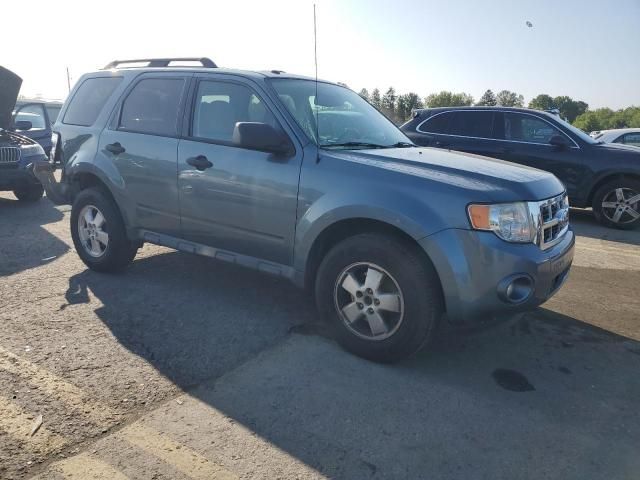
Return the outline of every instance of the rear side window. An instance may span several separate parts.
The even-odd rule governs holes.
[[[428,119],[420,125],[419,125],[417,130],[424,133],[447,134],[449,133],[449,126],[453,111],[444,113],[436,114]]]
[[[631,145],[640,147],[640,132],[636,133],[629,133],[625,135],[624,134],[623,143],[627,145]]]
[[[89,78],[82,83],[73,97],[70,104],[67,109],[62,123],[83,126],[91,126],[96,120],[101,110],[110,96],[120,83],[123,78],[117,77],[103,77],[99,78]]]
[[[183,79],[159,78],[150,78],[139,81],[123,102],[118,128],[138,133],[151,134],[165,136],[175,136],[177,132],[177,121],[179,108],[185,83]]]
[[[494,113],[489,111],[458,111],[452,113],[452,117],[449,129],[449,133],[453,135],[482,138],[492,138],[493,132],[493,121]]]

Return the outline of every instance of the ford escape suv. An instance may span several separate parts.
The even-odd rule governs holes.
[[[78,255],[92,270],[113,272],[129,264],[144,241],[229,262],[288,279],[313,292],[319,312],[334,328],[336,338],[350,351],[375,361],[394,361],[411,354],[427,343],[442,315],[454,322],[533,308],[551,297],[565,281],[573,258],[574,236],[568,224],[568,204],[563,185],[547,172],[477,156],[415,146],[398,128],[347,87],[276,71],[254,72],[219,69],[210,59],[199,59],[200,66],[188,67],[171,59],[157,59],[110,63],[104,70],[82,76],[68,98],[53,129],[57,138],[54,159],[62,165],[62,182],[55,183],[49,162],[38,164],[35,169],[53,201],[72,204],[71,232]]]

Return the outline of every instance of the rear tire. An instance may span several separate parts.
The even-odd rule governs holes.
[[[373,361],[387,363],[398,361],[414,354],[428,343],[444,310],[439,279],[432,265],[420,255],[416,248],[407,242],[389,235],[367,233],[351,237],[334,246],[324,258],[318,270],[315,285],[316,304],[321,316],[331,325],[337,340],[347,350],[357,355]]]
[[[77,252],[81,259],[90,269],[101,272],[117,272],[122,270],[131,263],[137,252],[138,244],[130,241],[127,236],[125,227],[118,207],[108,194],[102,188],[90,188],[80,192],[73,203],[70,223],[73,242]]]
[[[621,178],[612,180],[606,183],[599,188],[594,195],[592,205],[594,214],[597,220],[602,224],[610,228],[629,230],[636,228],[640,225],[640,181],[633,179],[621,177]]]
[[[32,185],[14,190],[13,192],[17,199],[21,202],[29,203],[38,201],[44,194],[44,190],[43,186],[39,184],[34,184],[36,185]]]

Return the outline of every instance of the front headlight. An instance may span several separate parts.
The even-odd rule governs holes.
[[[530,243],[534,241],[535,237],[535,229],[531,219],[528,204],[524,202],[518,202],[516,203],[511,203],[487,205],[470,205],[468,208],[468,214],[472,227],[477,230],[493,231],[498,237],[508,242],[521,243]]]

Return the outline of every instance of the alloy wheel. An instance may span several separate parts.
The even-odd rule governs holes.
[[[631,223],[640,218],[640,193],[628,188],[617,188],[606,194],[603,198],[601,206],[603,215],[609,220],[617,224],[626,224]]]
[[[78,232],[81,243],[86,252],[94,258],[98,258],[104,255],[109,243],[109,236],[107,230],[107,223],[105,218],[101,211],[96,207],[92,205],[86,205],[81,209],[78,219]]]
[[[376,264],[365,262],[361,262],[350,265],[343,270],[337,279],[334,290],[334,300],[337,311],[346,327],[354,334],[364,339],[379,341],[390,337],[396,332],[402,323],[404,316],[404,298],[398,283],[391,274]]]

